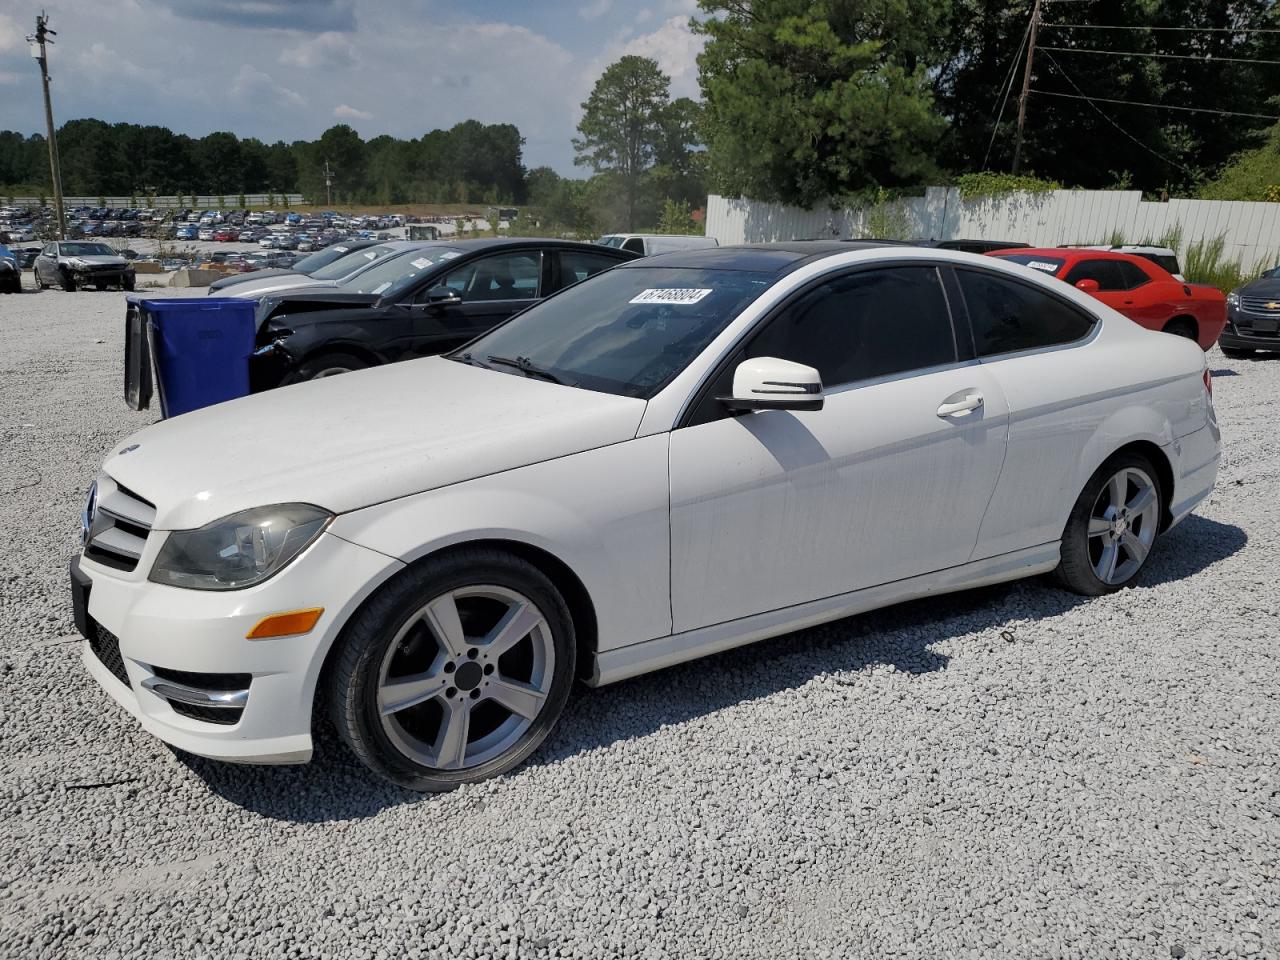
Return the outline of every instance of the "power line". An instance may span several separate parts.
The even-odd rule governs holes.
[[[1022,49],[1027,40],[1033,20],[1029,19],[1023,35],[1018,44],[1017,53],[1012,60],[1006,77],[1002,85],[1003,95],[997,93],[998,114],[995,109],[997,104],[993,104],[992,114],[994,119],[992,132],[984,158],[982,169],[986,170],[989,159],[999,128],[1000,123],[1012,89],[1012,83],[1016,68],[1021,58]]]
[[[1093,100],[1099,102],[1187,112],[1207,113],[1228,116],[1280,121],[1280,116],[1222,110],[1210,108],[1200,108],[1096,97],[1091,97],[1034,89],[1030,91],[1038,95],[1074,99]]]
[[[1147,145],[1132,134],[1101,109],[1092,98],[1088,97],[1074,80],[1061,66],[1051,54],[1045,53],[1047,58],[1059,73],[1095,111],[1127,138],[1144,150],[1152,155],[1194,177],[1195,172],[1169,157],[1162,154]]]
[[[1280,28],[1244,28],[1222,27],[1183,27],[1140,25],[1117,25],[1066,23],[1044,23],[1042,29],[1053,29],[1057,28],[1068,29],[1123,30],[1139,31],[1182,32],[1200,33],[1219,32],[1237,34],[1280,34]]]
[[[1079,53],[1123,57],[1136,57],[1189,60],[1211,64],[1221,62],[1242,63],[1280,66],[1280,60],[1268,60],[1199,55],[1127,51],[1114,51],[1090,48],[1044,46],[1040,49],[1066,53]]]

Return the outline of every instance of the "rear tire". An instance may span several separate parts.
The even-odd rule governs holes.
[[[1058,584],[1069,591],[1086,596],[1099,596],[1117,591],[1132,582],[1144,567],[1158,531],[1163,509],[1163,496],[1153,464],[1143,455],[1125,453],[1111,458],[1094,473],[1079,496],[1071,512],[1062,537],[1060,564],[1052,575]]]
[[[391,579],[348,623],[338,641],[327,686],[329,714],[339,737],[368,768],[397,785],[418,791],[442,792],[505,773],[522,762],[542,743],[561,715],[575,675],[576,642],[569,609],[549,579],[531,564],[498,550],[471,548],[427,560]]]
[[[1255,355],[1255,350],[1251,348],[1220,347],[1221,351],[1226,358],[1233,359],[1246,359]]]
[[[361,358],[350,354],[334,352],[319,355],[309,359],[282,378],[281,385],[289,385],[368,368],[372,365]]]
[[[1198,331],[1196,321],[1186,317],[1176,317],[1168,322],[1163,328],[1163,332],[1197,341],[1198,337]]]

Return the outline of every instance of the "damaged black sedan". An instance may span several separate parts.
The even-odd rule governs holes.
[[[253,392],[383,364],[443,353],[470,340],[550,294],[636,256],[630,252],[591,244],[545,239],[494,239],[429,243],[390,259],[331,289],[268,296],[259,303],[257,347],[250,360],[250,379]]]

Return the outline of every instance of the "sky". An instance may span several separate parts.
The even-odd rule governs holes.
[[[585,97],[604,68],[627,52],[654,57],[671,79],[672,96],[698,96],[696,57],[703,42],[688,29],[697,0],[195,0],[0,0],[0,127],[28,134],[45,131],[37,65],[25,40],[42,8],[57,36],[48,56],[56,122],[91,116],[105,121],[160,125],[197,137],[220,129],[268,141],[314,139],[333,123],[346,122],[367,139],[383,134],[409,138],[471,118],[487,123],[513,123],[525,135],[525,166],[549,165],[564,175],[576,174],[571,143]]]

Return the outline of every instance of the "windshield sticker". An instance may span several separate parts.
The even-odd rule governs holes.
[[[1059,265],[1052,262],[1031,260],[1027,262],[1027,266],[1034,269],[1050,273],[1055,273]]]
[[[630,300],[630,304],[653,304],[686,305],[696,304],[712,292],[712,289],[694,288],[650,288],[642,291]]]
[[[383,292],[391,286],[391,282],[385,282],[380,284],[371,291],[372,294],[377,295]]]
[[[344,253],[348,252],[349,248],[345,246],[338,245],[334,247],[334,250],[340,253]]]
[[[452,259],[460,256],[460,251],[447,251],[441,254],[439,259],[444,260]]]
[[[422,257],[411,261],[411,265],[418,270],[422,270],[431,265],[432,261],[428,258]]]
[[[379,255],[374,251],[369,251],[364,253],[365,259],[370,260],[374,259]]]

